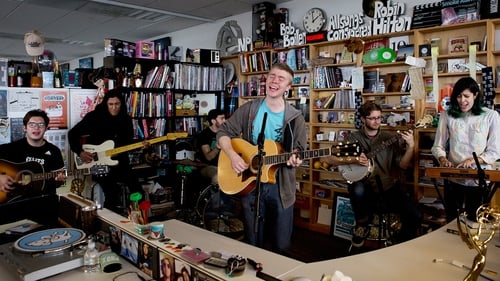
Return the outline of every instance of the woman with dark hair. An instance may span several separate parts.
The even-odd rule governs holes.
[[[485,169],[491,169],[494,162],[500,158],[500,139],[498,133],[500,129],[500,115],[495,111],[483,106],[483,97],[478,84],[475,80],[469,77],[460,78],[455,84],[450,99],[450,106],[448,110],[441,113],[432,151],[434,157],[438,160],[440,167],[450,167],[476,169],[476,163],[472,153],[476,153],[479,164]],[[475,220],[476,209],[484,202],[483,190],[479,188],[477,181],[464,179],[450,179],[449,183],[444,186],[444,198],[448,222],[457,217],[458,210],[466,210],[469,219]]]
[[[86,114],[82,120],[69,130],[68,134],[68,138],[71,149],[84,163],[90,163],[94,160],[92,152],[84,151],[82,144],[100,145],[104,142],[110,140],[114,141],[114,147],[119,147],[132,143],[134,135],[132,120],[128,114],[125,101],[121,91],[114,89],[107,92],[104,97],[102,102],[96,106],[95,110]],[[132,176],[127,153],[121,153],[112,158],[119,161],[116,166],[110,166],[110,172],[105,176],[96,176],[92,179],[101,186],[105,197],[104,202],[104,207],[119,213],[124,214],[123,206],[120,199],[122,192],[121,188],[117,183],[126,183],[130,193],[137,192],[142,192],[137,179]]]

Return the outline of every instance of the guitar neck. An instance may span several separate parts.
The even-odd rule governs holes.
[[[382,144],[370,152],[366,154],[367,158],[371,159],[371,158],[375,157],[375,155],[384,150],[388,147],[396,142],[400,138],[399,134],[399,130],[398,133],[394,136],[386,140],[382,141]],[[414,126],[407,130],[407,131],[417,128],[415,127]]]
[[[140,142],[139,142],[112,149],[106,150],[105,153],[106,156],[112,156],[125,152],[139,148],[143,147],[144,145],[144,141]],[[184,138],[188,136],[188,132],[177,132],[173,133],[169,133],[165,136],[158,137],[153,139],[145,140],[146,143],[153,144],[169,140],[174,140],[178,138]]]
[[[59,173],[63,172],[67,176],[87,175],[91,173],[90,169],[89,168],[85,168],[83,169],[79,169],[72,171],[68,172],[67,170],[51,171],[52,172],[38,173],[32,174],[32,179],[33,181],[44,180],[52,178],[55,178]]]
[[[320,157],[324,156],[331,155],[331,149],[329,148],[320,148],[322,149],[317,149],[297,152],[298,155],[300,159],[304,160],[312,158]],[[266,156],[264,156],[263,163],[265,165],[272,165],[276,164],[285,163],[290,157],[293,153],[291,152],[289,153],[284,153],[276,155]]]

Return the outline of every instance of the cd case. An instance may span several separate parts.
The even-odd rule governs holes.
[[[199,249],[193,249],[189,250],[183,251],[181,255],[185,258],[191,262],[196,263],[196,264],[201,263],[208,259],[210,256],[208,253],[204,252]]]

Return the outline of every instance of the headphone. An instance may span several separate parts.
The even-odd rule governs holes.
[[[233,256],[228,259],[228,264],[225,270],[226,274],[231,277],[231,276],[235,276],[240,275],[244,272],[246,265],[246,259],[241,256],[237,255]]]

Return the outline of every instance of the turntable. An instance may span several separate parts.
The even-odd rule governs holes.
[[[84,249],[77,247],[85,242],[85,234],[82,230],[71,228],[55,228],[35,232],[22,237],[13,243],[8,243],[0,245],[0,259],[4,268],[18,276],[20,280],[28,281],[37,280],[83,266]]]

